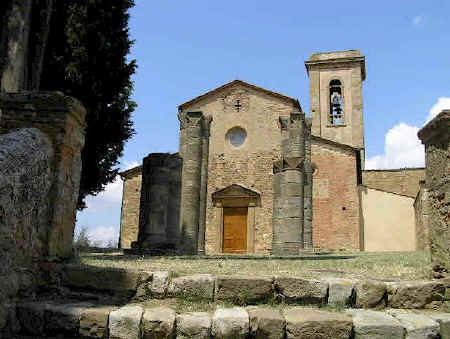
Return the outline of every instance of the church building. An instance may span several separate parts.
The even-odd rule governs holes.
[[[211,254],[228,253],[294,255],[306,250],[325,249],[356,251],[415,250],[417,246],[414,213],[414,202],[419,189],[419,182],[424,176],[423,169],[401,169],[364,171],[365,151],[363,115],[363,82],[366,78],[365,57],[356,50],[312,54],[305,64],[310,81],[310,115],[306,116],[298,100],[239,80],[235,80],[180,105],[177,110],[180,123],[180,139],[179,152],[174,154],[151,153],[143,159],[142,165],[121,173],[124,183],[119,247],[152,253]]]

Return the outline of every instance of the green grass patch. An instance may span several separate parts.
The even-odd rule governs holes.
[[[116,254],[103,254],[81,253],[80,258],[81,263],[94,266],[142,269],[152,271],[162,271],[171,270],[180,276],[201,273],[207,273],[215,275],[219,275],[280,276],[299,276],[307,278],[334,277],[343,277],[359,279],[373,279],[389,281],[429,279],[431,275],[430,255],[425,252],[389,252],[373,253],[362,252],[353,254],[351,258],[343,259],[331,256],[321,260],[283,259],[272,259],[267,256],[267,260],[257,259],[233,259],[232,257],[212,259],[197,259],[178,257],[158,257]]]

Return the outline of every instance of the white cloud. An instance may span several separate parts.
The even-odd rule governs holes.
[[[133,161],[131,162],[125,161],[124,166],[123,165],[124,169],[124,170],[128,170],[135,167],[139,166],[139,163],[137,161]]]
[[[118,175],[115,180],[111,183],[106,186],[104,191],[95,196],[88,196],[86,199],[86,204],[90,212],[91,211],[96,211],[101,210],[107,208],[120,208],[120,204],[122,199],[123,181]],[[129,162],[125,161],[123,168],[126,170],[139,166],[139,163],[136,161]]]
[[[420,24],[422,22],[423,18],[420,14],[419,16],[415,16],[413,19],[413,24],[416,25]]]
[[[385,149],[383,155],[379,155],[366,159],[365,169],[383,169],[392,168],[415,167],[424,167],[424,148],[417,136],[419,128],[415,126],[411,126],[405,123],[400,123],[389,130],[385,137]]]
[[[89,230],[88,232],[88,236],[94,245],[101,246],[105,246],[112,242],[116,247],[118,243],[118,239],[119,231],[117,228],[113,227],[108,227],[100,226],[100,227],[93,229]]]
[[[401,122],[393,127],[386,133],[385,140],[384,154],[374,156],[366,159],[365,164],[365,169],[387,169],[407,167],[424,167],[424,148],[417,136],[420,127]],[[432,106],[424,123],[425,124],[438,114],[444,109],[450,109],[450,97],[440,97],[434,105]]]
[[[92,211],[96,211],[101,210],[107,208],[120,208],[120,204],[122,197],[123,182],[119,175],[114,179],[116,180],[106,186],[104,191],[95,196],[88,196],[86,199],[87,210]]]
[[[118,245],[118,241],[119,231],[117,227],[112,227],[101,226],[94,228],[87,228],[87,236],[92,246],[101,247],[105,247],[111,244],[116,247]],[[80,228],[78,224],[75,230],[76,236],[81,230],[81,226]]]
[[[428,122],[436,116],[443,110],[446,109],[450,109],[450,97],[439,97],[437,102],[434,104],[430,110],[426,120],[426,124]]]

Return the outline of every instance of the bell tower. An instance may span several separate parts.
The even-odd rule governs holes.
[[[313,53],[305,63],[310,81],[310,105],[312,121],[312,134],[327,139],[352,146],[361,150],[361,165],[364,169],[365,150],[364,137],[362,93],[362,83],[366,78],[365,59],[358,50],[349,50],[324,53]]]

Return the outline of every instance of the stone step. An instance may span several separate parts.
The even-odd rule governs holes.
[[[382,309],[386,307],[393,308],[418,309],[439,309],[446,300],[446,285],[438,280],[423,281],[387,282],[372,280],[356,280],[336,278],[308,279],[297,277],[267,276],[215,276],[208,274],[197,274],[186,276],[179,276],[175,273],[170,271],[163,271],[151,272],[118,268],[108,268],[73,265],[63,265],[61,281],[63,285],[79,293],[83,293],[88,296],[93,292],[98,294],[105,293],[110,296],[121,296],[127,301],[138,301],[159,298],[177,298],[200,299],[215,301],[224,301],[237,305],[243,305],[267,303],[286,303],[310,305],[329,305],[350,308]]]
[[[17,333],[7,338],[111,338],[115,339],[162,338],[290,338],[393,338],[450,338],[450,314],[425,311],[391,309],[380,311],[354,309],[341,312],[330,312],[308,307],[288,306],[282,308],[275,308],[252,306],[247,307],[217,308],[213,313],[201,312],[193,312],[177,314],[173,309],[166,307],[147,308],[143,304],[135,303],[122,306],[96,305],[85,303],[57,303],[53,301],[41,301],[18,304],[16,308],[17,326]]]

